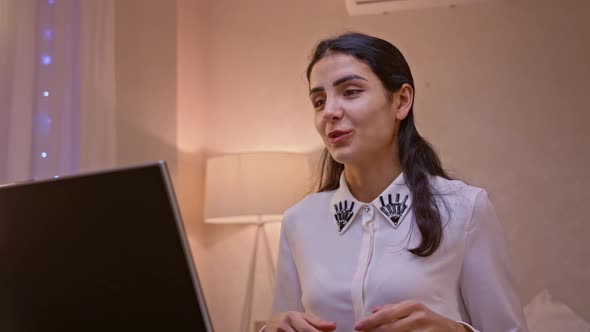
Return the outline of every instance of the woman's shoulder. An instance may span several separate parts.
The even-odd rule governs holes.
[[[469,184],[461,180],[453,179],[448,179],[441,177],[433,177],[431,181],[435,194],[444,207],[443,211],[448,214],[452,214],[452,219],[457,220],[463,220],[467,226],[472,217],[473,213],[477,206],[488,202],[488,195],[486,189],[473,185]]]
[[[457,179],[448,179],[438,176],[433,176],[431,179],[431,184],[436,194],[450,199],[459,200],[464,200],[473,201],[481,192],[485,192],[485,189],[467,183],[461,180]]]

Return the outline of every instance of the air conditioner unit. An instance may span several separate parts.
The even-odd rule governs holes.
[[[467,4],[481,2],[486,0],[345,0],[348,13],[353,16],[358,15],[384,14],[406,10],[421,9],[440,7],[452,7]]]

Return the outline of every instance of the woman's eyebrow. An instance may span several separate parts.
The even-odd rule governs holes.
[[[332,85],[335,87],[347,81],[356,79],[360,79],[366,81],[368,80],[363,77],[355,74],[351,74],[340,78],[334,81]],[[322,87],[321,86],[310,89],[309,95],[318,92],[326,90]]]

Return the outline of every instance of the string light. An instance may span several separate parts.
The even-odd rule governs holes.
[[[42,31],[42,38],[49,44],[46,44],[46,51],[42,52],[40,56],[40,60],[43,67],[48,67],[51,65],[53,60],[51,54],[50,56],[50,51],[52,48],[50,44],[54,38],[54,32],[51,25],[51,21]],[[39,114],[38,112],[37,119],[37,130],[44,135],[48,135],[50,131],[51,122],[52,122],[50,115],[44,112],[45,111],[38,110]],[[42,97],[49,97],[50,94],[49,89],[45,88],[44,90],[42,87]],[[40,153],[41,158],[44,159],[48,157],[48,154],[45,150]],[[55,3],[55,0],[47,0],[47,4],[52,7]]]
[[[53,40],[53,31],[51,29],[47,28],[45,28],[43,34],[45,39],[49,41]]]
[[[75,120],[79,113],[78,104],[80,91],[79,86],[80,80],[77,74],[80,68],[78,51],[78,46],[81,42],[78,32],[80,27],[78,16],[81,8],[76,1],[41,0],[34,2],[39,5],[36,15],[35,41],[37,50],[34,55],[35,95],[35,108],[32,120],[33,128],[31,163],[31,175],[36,178],[57,178],[56,174],[62,173],[67,174],[78,169],[79,124]],[[59,145],[66,145],[63,149],[69,153],[62,152]],[[59,45],[67,45],[66,49],[58,48]]]
[[[41,61],[43,65],[47,66],[51,64],[52,63],[52,59],[51,56],[47,55],[48,54],[43,54],[41,57]]]

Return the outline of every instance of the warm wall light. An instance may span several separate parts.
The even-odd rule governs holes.
[[[236,154],[207,159],[206,172],[205,223],[259,223],[280,221],[283,212],[292,205],[302,198],[309,188],[309,163],[306,154],[279,152],[260,152]]]
[[[267,262],[271,268],[271,272],[274,276],[274,263],[264,225],[271,222],[280,222],[284,211],[302,198],[309,188],[310,170],[308,158],[305,154],[281,152],[260,152],[229,155],[207,159],[206,165],[205,222],[216,224],[257,224],[257,230],[251,260],[242,320],[242,331],[249,331],[251,315],[258,245],[262,236],[266,244]]]

